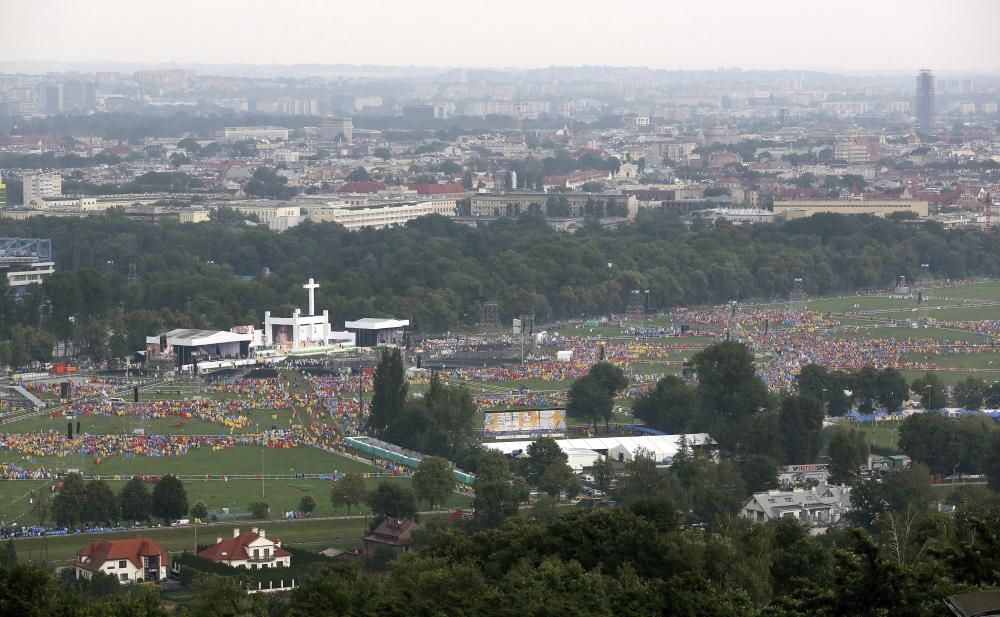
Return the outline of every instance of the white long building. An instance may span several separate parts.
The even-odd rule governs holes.
[[[451,217],[456,215],[457,203],[456,199],[445,199],[428,201],[384,204],[354,205],[335,203],[303,207],[305,217],[314,223],[331,222],[339,224],[349,230],[358,230],[368,228],[382,228],[400,225],[420,217],[435,214]]]
[[[223,130],[223,139],[228,142],[233,142],[249,140],[287,141],[289,137],[289,129],[281,127],[271,126],[246,126],[242,127],[225,127]]]

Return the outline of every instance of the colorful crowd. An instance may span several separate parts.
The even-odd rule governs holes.
[[[186,455],[190,449],[203,448],[221,450],[243,445],[264,445],[271,448],[285,448],[299,446],[302,442],[301,435],[296,431],[268,431],[258,434],[210,435],[139,435],[129,434],[107,435],[84,435],[70,439],[61,431],[52,430],[47,432],[31,433],[0,433],[0,449],[21,452],[26,458],[45,457],[64,458],[68,456],[79,455],[93,459],[96,465],[104,458],[123,455],[127,458],[138,456],[165,457]]]

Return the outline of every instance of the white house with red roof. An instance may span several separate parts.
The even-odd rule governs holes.
[[[166,551],[153,540],[141,537],[118,540],[96,540],[80,551],[73,565],[77,578],[91,579],[95,572],[101,572],[115,576],[122,583],[141,581],[158,582],[167,579],[167,569],[171,561]]]
[[[220,536],[214,545],[199,552],[197,556],[234,567],[240,567],[250,569],[257,569],[286,567],[290,565],[291,553],[281,547],[281,541],[267,538],[264,529],[254,528],[250,531],[241,533],[239,528],[234,528],[232,539],[224,540]]]

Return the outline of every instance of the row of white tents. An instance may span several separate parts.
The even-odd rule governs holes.
[[[556,443],[567,454],[570,467],[577,471],[585,467],[590,467],[599,456],[609,456],[612,460],[631,461],[639,450],[647,452],[660,464],[669,465],[674,457],[681,448],[682,437],[686,439],[687,447],[694,449],[711,449],[717,444],[706,432],[680,435],[656,435],[562,439],[557,439]],[[510,455],[522,453],[526,454],[528,447],[534,441],[529,440],[486,442],[482,446]]]

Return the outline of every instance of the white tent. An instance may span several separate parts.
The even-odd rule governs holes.
[[[647,435],[645,436],[635,436],[563,439],[555,440],[560,448],[569,455],[579,456],[581,450],[593,453],[606,453],[614,459],[619,460],[618,454],[622,455],[622,460],[631,460],[639,449],[649,452],[658,463],[669,463],[680,449],[681,435]],[[499,451],[508,455],[516,451],[527,452],[527,448],[535,440],[521,440],[483,443],[484,447]],[[689,447],[698,448],[715,446],[716,442],[707,433],[683,434]]]

